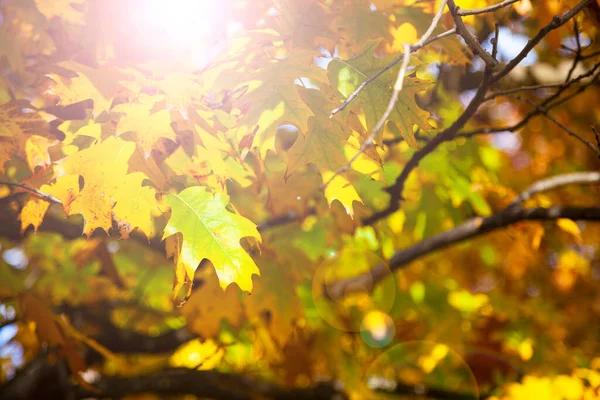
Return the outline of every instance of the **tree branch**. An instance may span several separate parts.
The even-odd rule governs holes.
[[[594,134],[598,148],[599,150],[600,148],[600,133],[596,130],[595,126],[592,125],[591,128]]]
[[[66,239],[74,239],[82,237],[82,228],[81,224],[75,224],[71,222],[66,218],[61,218],[54,215],[49,210],[38,230],[44,232],[53,232],[61,234]],[[0,237],[4,237],[11,240],[22,241],[24,236],[21,232],[21,225],[19,221],[18,214],[8,207],[0,208]],[[161,242],[160,237],[154,237],[149,241],[144,235],[133,232],[129,237],[144,246],[148,246],[164,254],[165,252],[164,242]],[[120,239],[120,235],[107,235],[102,231],[98,230],[90,237],[97,237],[112,238],[116,240]],[[34,230],[30,229],[25,234],[25,236]]]
[[[558,28],[563,25],[576,15],[594,0],[583,0],[562,16],[554,16],[551,22],[546,25],[531,39],[528,42],[518,55],[514,58],[501,70],[494,75],[492,81],[496,82],[511,72],[528,54],[549,32]]]
[[[548,110],[542,106],[537,104],[531,100],[517,96],[516,99],[522,99],[537,109],[543,115],[566,132],[571,136],[578,140],[589,148],[594,152],[600,157],[600,150],[595,148],[593,144],[581,136],[549,114]]]
[[[499,65],[498,61],[483,48],[477,39],[473,36],[464,23],[459,13],[459,7],[454,2],[454,0],[448,0],[448,5],[458,33],[465,41],[474,54],[480,57],[485,63],[488,68],[495,68]]]
[[[336,398],[343,399],[348,397],[329,383],[322,383],[312,387],[304,388],[283,388],[271,383],[261,381],[235,374],[224,373],[212,370],[196,370],[181,368],[173,368],[135,377],[112,377],[103,379],[95,385],[101,391],[101,396],[83,388],[79,388],[77,398],[97,397],[120,398],[131,394],[150,392],[160,395],[179,395],[192,394],[198,397],[228,400],[250,400],[259,398],[283,400],[288,399],[300,400],[317,399],[327,400]]]
[[[387,276],[389,272],[397,270],[407,265],[411,262],[421,257],[463,241],[521,221],[530,220],[555,220],[561,218],[580,220],[600,221],[600,207],[593,207],[585,208],[556,206],[548,208],[523,208],[520,202],[534,194],[568,184],[579,183],[591,183],[600,181],[600,174],[595,172],[562,175],[535,183],[518,196],[516,201],[501,211],[486,218],[476,217],[469,220],[455,228],[433,236],[407,248],[396,252],[389,261],[388,265],[378,265],[367,273],[351,278],[336,282],[326,288],[326,292],[332,299],[339,299],[346,295],[355,291],[364,291],[364,287],[372,287]]]
[[[389,204],[387,208],[375,213],[363,220],[364,224],[369,225],[391,214],[399,209],[405,183],[411,173],[418,165],[422,159],[437,148],[442,143],[452,139],[476,112],[479,106],[483,100],[490,84],[491,70],[486,69],[483,80],[475,95],[461,116],[449,127],[441,133],[432,139],[420,150],[414,153],[393,185],[385,189],[391,196]]]
[[[486,13],[490,13],[513,4],[521,0],[506,0],[494,5],[478,9],[466,10],[458,10],[458,15],[462,17],[463,16],[477,15]]]
[[[522,203],[526,201],[536,194],[563,186],[574,184],[588,184],[600,182],[600,172],[581,172],[577,173],[572,173],[559,175],[539,181],[530,186],[524,191],[519,194],[510,204],[509,207],[511,207]]]
[[[330,183],[340,174],[348,170],[354,161],[372,145],[375,138],[378,133],[384,126],[395,107],[400,93],[403,87],[404,77],[409,64],[410,57],[413,47],[418,48],[423,47],[438,24],[442,16],[444,8],[449,0],[442,0],[438,9],[429,27],[417,43],[413,45],[403,43],[403,62],[400,69],[394,86],[392,95],[385,111],[369,136],[362,144],[357,153],[343,166],[336,171],[321,187],[323,190]]]
[[[35,188],[25,184],[10,182],[4,181],[0,181],[0,185],[5,185],[14,187],[18,187],[34,193],[42,199],[51,203],[59,204],[63,205],[61,201],[55,197],[49,194],[43,192]]]
[[[560,105],[582,93],[600,77],[600,72],[593,77],[590,82],[577,88],[575,92],[562,98],[559,97],[568,89],[580,81],[593,75],[600,67],[600,62],[597,62],[590,70],[567,82],[558,85],[558,90],[539,104],[548,111]],[[517,123],[510,126],[485,128],[482,128],[457,134],[456,137],[470,138],[482,134],[488,134],[499,133],[508,131],[513,132],[525,126],[530,119],[543,113],[537,108],[525,116]],[[486,97],[485,101],[498,96],[507,95],[520,91],[520,88],[510,90],[495,92],[490,96]],[[536,88],[534,87],[524,87],[523,90],[527,90],[527,88]]]

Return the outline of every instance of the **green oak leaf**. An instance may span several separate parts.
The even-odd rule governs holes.
[[[224,290],[229,284],[234,282],[244,291],[252,291],[252,274],[260,275],[259,270],[254,261],[240,244],[240,239],[244,237],[254,237],[260,242],[261,238],[254,223],[242,216],[229,212],[226,208],[229,203],[228,196],[221,194],[212,194],[200,186],[187,188],[177,195],[169,194],[167,202],[171,208],[171,216],[164,230],[163,240],[169,236],[181,233],[183,238],[179,259],[194,272],[203,259],[209,259],[214,266],[221,286]]]
[[[326,81],[325,71],[312,65],[313,53],[305,50],[296,50],[283,59],[271,59],[254,73],[247,76],[247,81],[240,86],[248,85],[249,89],[239,100],[235,105],[246,112],[240,121],[240,125],[251,127],[257,126],[253,145],[260,148],[263,155],[270,149],[274,149],[276,128],[284,124],[291,124],[295,126],[304,134],[308,128],[307,121],[313,113],[305,103],[297,89],[300,86],[296,83],[298,78],[306,78],[318,81]]]
[[[394,57],[376,58],[374,52],[380,40],[376,40],[368,43],[357,57],[351,60],[334,59],[329,63],[328,74],[331,84],[347,97],[364,81],[376,73],[391,62]],[[431,128],[427,121],[430,113],[422,109],[416,104],[415,94],[429,88],[430,82],[409,75],[405,76],[403,87],[395,107],[388,120],[396,124],[401,134],[410,146],[418,148],[419,147],[414,137],[413,124],[426,131]],[[368,131],[371,132],[387,108],[400,67],[398,63],[364,88],[355,100],[356,103],[360,104],[364,112]],[[382,137],[383,133],[379,132],[378,139]]]

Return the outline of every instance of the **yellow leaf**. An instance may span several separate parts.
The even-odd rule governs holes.
[[[34,111],[30,103],[22,100],[14,100],[7,103],[0,105],[0,172],[4,172],[4,167],[5,163],[16,155],[20,155],[27,159],[29,167],[33,171],[37,165],[46,166],[50,164],[50,158],[46,148],[56,143],[54,135],[50,132],[50,128],[48,123],[40,113]]]
[[[51,163],[50,156],[47,149],[59,142],[56,140],[51,140],[41,136],[33,135],[26,140],[25,149],[26,157],[30,170],[33,171],[39,166],[46,169]]]
[[[70,204],[79,193],[79,188],[78,177],[74,175],[66,175],[58,178],[56,182],[52,185],[43,185],[39,188],[41,192],[51,195],[61,201],[64,209],[68,215]],[[24,232],[31,224],[36,232],[39,227],[51,203],[35,195],[31,195],[20,213],[21,225],[21,231]]]
[[[552,383],[553,388],[555,393],[562,399],[567,400],[577,400],[582,399],[583,396],[584,386],[582,382],[579,378],[573,376],[565,375],[560,375],[555,377]]]
[[[212,340],[201,341],[197,339],[186,343],[176,350],[170,358],[169,362],[172,367],[182,367],[192,369],[207,370],[214,369],[223,357],[225,350]]]
[[[142,148],[146,159],[150,156],[152,150],[155,146],[163,137],[175,141],[175,134],[170,126],[171,122],[171,117],[169,112],[165,108],[154,112],[153,108],[157,101],[156,97],[141,94],[136,103],[122,104],[114,107],[112,111],[124,113],[119,122],[117,128],[117,133],[121,134],[127,132],[135,132],[138,145]]]
[[[354,216],[353,201],[362,203],[362,200],[352,185],[344,175],[336,175],[333,179],[326,187],[324,193],[330,207],[334,200],[338,200],[343,206],[347,213],[352,217]],[[332,177],[334,173],[328,171],[323,173],[323,181],[326,182]]]
[[[212,262],[215,268],[220,284],[223,289],[234,282],[244,291],[251,291],[252,287],[251,275],[260,273],[257,266],[240,244],[240,238],[245,237],[252,237],[260,241],[260,235],[251,221],[237,214],[229,212],[226,208],[229,204],[228,196],[220,194],[213,195],[201,187],[188,187],[177,195],[170,194],[167,201],[171,209],[171,215],[165,228],[163,238],[179,233],[183,234],[183,241],[180,256],[182,261],[190,268],[195,271],[202,260],[206,258]]]
[[[73,61],[58,63],[58,66],[74,72],[78,76],[72,77],[67,77],[56,74],[51,74],[47,75],[56,83],[46,93],[60,97],[60,105],[65,106],[85,100],[89,99],[93,99],[94,107],[94,112],[97,116],[103,111],[109,110],[114,97],[118,94],[127,90],[119,81],[128,79],[128,77],[117,70],[106,67],[92,68]]]
[[[112,225],[113,213],[117,221],[121,221],[121,234],[125,237],[138,226],[149,238],[153,233],[153,227],[151,223],[151,211],[156,207],[154,197],[155,189],[140,187],[144,176],[140,173],[127,175],[128,167],[128,162],[135,149],[135,143],[127,142],[117,138],[111,137],[104,141],[91,146],[72,155],[58,162],[56,168],[57,175],[74,175],[83,177],[84,187],[72,202],[68,214],[82,214],[84,218],[84,226],[83,233],[89,237],[95,229],[100,228],[108,232]],[[136,211],[132,216],[131,211]]]
[[[56,320],[54,315],[45,303],[31,295],[23,293],[18,296],[23,320],[30,322],[34,322],[36,325],[36,332],[41,342],[47,343],[50,346],[62,346],[66,345],[66,339],[64,334]]]
[[[224,291],[213,268],[203,268],[201,276],[203,280],[202,285],[194,291],[188,301],[181,309],[182,314],[189,320],[188,328],[192,331],[200,335],[203,339],[210,339],[218,337],[221,327],[222,320],[226,319],[229,324],[235,328],[239,328],[243,320],[243,316],[242,307],[240,299],[240,290],[234,285],[229,285]]]
[[[290,275],[279,265],[265,258],[259,260],[261,276],[255,280],[254,288],[252,294],[244,297],[243,302],[250,318],[266,321],[267,328],[277,342],[282,346],[287,343],[294,330],[295,322],[304,317],[303,309],[295,290],[295,283]],[[265,310],[269,312],[268,318],[265,314]]]
[[[21,211],[20,215],[21,223],[21,230],[22,234],[32,224],[35,232],[39,228],[50,205],[50,203],[36,196],[30,197],[25,205]]]
[[[128,189],[128,196],[120,196],[113,209],[114,217],[118,224],[120,233],[125,240],[128,237],[130,232],[137,227],[142,232],[146,235],[149,240],[155,234],[153,212],[158,206],[155,196],[157,192],[152,188],[148,186],[142,186],[142,182],[147,178],[141,171],[124,176],[123,187]]]
[[[35,0],[36,5],[41,14],[50,20],[55,17],[61,18],[67,22],[77,24],[83,23],[84,12],[83,7],[85,3],[83,0]]]
[[[556,400],[553,391],[551,379],[547,377],[541,378],[528,375],[523,378],[522,383],[513,383],[509,385],[507,391],[510,399],[519,400],[526,400],[530,399],[543,400]]]
[[[408,23],[404,23],[397,27],[390,27],[390,31],[393,37],[392,45],[386,45],[386,51],[389,53],[396,53],[403,52],[403,44],[406,43],[410,44],[415,42],[418,40],[417,33],[415,28],[412,24]]]
[[[581,230],[580,230],[578,225],[573,220],[562,218],[556,220],[556,222],[559,227],[564,231],[570,234],[580,243],[582,239],[581,234]]]
[[[248,86],[247,92],[235,103],[237,107],[246,111],[240,121],[241,126],[253,127],[258,126],[253,143],[260,148],[263,157],[269,149],[273,150],[276,130],[279,126],[288,123],[297,127],[301,132],[305,133],[307,129],[307,121],[312,114],[310,109],[302,99],[295,82],[297,78],[309,78],[323,81],[325,77],[324,71],[311,64],[313,53],[307,50],[295,49],[282,60],[272,59],[265,63],[263,68],[248,77],[239,87]]]

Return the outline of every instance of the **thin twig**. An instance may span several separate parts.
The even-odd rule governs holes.
[[[578,140],[589,148],[594,152],[600,157],[600,151],[590,142],[584,138],[579,135],[571,129],[561,122],[552,116],[546,108],[526,98],[521,98],[520,96],[516,96],[517,99],[523,100],[537,109],[548,119],[554,123],[570,135]]]
[[[495,91],[489,94],[484,100],[484,102],[494,99],[500,96],[504,96],[516,93],[523,91],[532,91],[540,89],[550,89],[560,87],[565,83],[558,83],[556,84],[545,84],[526,86],[519,87],[510,89]]]
[[[548,111],[560,105],[582,93],[584,91],[600,77],[600,72],[593,77],[590,82],[585,85],[581,86],[573,93],[563,98],[559,98],[567,89],[584,79],[594,74],[600,67],[600,62],[597,62],[590,70],[566,83],[559,84],[556,92],[544,100],[541,104]],[[494,127],[482,128],[457,134],[456,137],[470,138],[482,134],[490,134],[506,132],[513,132],[525,126],[531,118],[541,114],[541,111],[536,108],[529,113],[518,122],[510,126]],[[515,89],[495,93],[498,95],[492,97],[511,94],[520,91]],[[490,99],[489,95],[486,99]]]
[[[600,55],[600,51],[597,51],[586,55],[582,55],[581,58],[581,60],[586,60],[590,58],[593,58],[599,55]]]
[[[508,6],[521,0],[506,0],[497,4],[490,6],[478,9],[466,10],[459,10],[458,15],[462,17],[463,16],[477,15],[487,13],[493,12],[497,10]]]
[[[558,28],[563,25],[576,15],[593,1],[596,0],[583,0],[562,16],[554,16],[551,22],[546,25],[532,38],[528,42],[518,55],[514,58],[501,70],[494,75],[493,81],[496,82],[510,73],[529,53],[549,32]]]
[[[359,85],[357,89],[352,93],[348,97],[339,107],[331,111],[330,118],[345,109],[359,94],[364,88],[398,63],[404,59],[406,53],[403,53],[395,59]],[[428,40],[420,46],[414,44],[410,46],[411,54],[415,52],[429,44],[452,35],[456,33],[456,29],[452,28]]]
[[[353,162],[371,146],[377,134],[383,127],[394,109],[403,86],[404,77],[410,61],[410,55],[412,52],[412,46],[407,43],[403,44],[404,53],[403,62],[399,70],[391,98],[385,111],[369,136],[362,144],[357,153],[343,166],[336,171],[321,187],[323,189],[330,183],[340,174],[348,170]],[[442,0],[438,9],[431,22],[430,26],[420,39],[414,46],[420,49],[425,44],[437,26],[441,18],[447,2],[453,0]]]
[[[486,66],[490,68],[496,68],[499,64],[497,60],[484,49],[477,39],[473,36],[464,23],[459,13],[459,7],[454,2],[454,0],[448,0],[448,5],[459,35],[464,39],[470,49],[485,62]]]
[[[575,53],[575,57],[566,77],[565,82],[570,80],[581,58],[582,49],[579,36],[580,34],[577,19],[573,18],[574,29],[574,33],[575,35],[577,48]]]
[[[27,185],[19,183],[8,182],[4,181],[0,181],[0,185],[5,185],[9,186],[18,187],[29,191],[34,193],[42,199],[49,202],[57,204],[63,204],[60,200],[53,196],[49,194],[43,192],[37,189]]]
[[[591,128],[594,134],[597,144],[599,151],[600,149],[600,133],[596,130],[595,126],[592,125]],[[600,159],[600,154],[599,157]]]
[[[499,38],[499,24],[495,22],[494,29],[494,36],[491,40],[492,48],[492,58],[497,61],[497,57]]]
[[[496,91],[491,93],[486,97],[484,101],[488,101],[500,96],[510,95],[522,91],[529,91],[541,89],[547,89],[558,88],[560,91],[569,87],[593,75],[600,66],[600,62],[597,62],[594,66],[584,73],[572,79],[561,83],[549,84],[544,84],[528,86],[523,86],[515,88],[503,90]],[[554,96],[550,101],[554,100],[558,95],[562,94],[558,92],[553,95]]]

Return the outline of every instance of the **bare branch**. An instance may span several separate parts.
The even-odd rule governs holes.
[[[512,60],[501,70],[494,75],[493,80],[495,82],[499,80],[511,72],[528,54],[549,32],[562,26],[563,25],[576,15],[594,0],[583,0],[562,16],[554,16],[551,22],[546,25],[532,38],[528,42],[518,55]]]
[[[488,68],[496,68],[498,65],[498,61],[483,48],[477,39],[473,36],[464,23],[458,13],[459,9],[454,2],[454,0],[448,0],[449,8],[453,18],[458,33],[465,41],[474,54],[479,56],[485,63]]]
[[[339,281],[327,286],[326,292],[332,299],[341,299],[346,295],[358,290],[371,287],[385,278],[388,274],[405,266],[419,258],[462,241],[526,220],[555,220],[561,218],[580,220],[600,221],[600,207],[581,208],[556,206],[549,208],[523,208],[519,201],[486,218],[476,217],[469,220],[453,229],[440,233],[402,250],[397,251],[389,261],[388,265],[378,265],[368,272],[355,277]],[[599,177],[591,172],[587,173],[562,175],[533,184],[524,193],[519,195],[516,199],[524,198],[536,193],[572,183],[589,183],[598,182]]]
[[[33,193],[40,197],[42,199],[51,203],[59,204],[63,205],[61,201],[55,197],[49,194],[43,192],[37,189],[25,184],[9,182],[4,181],[0,181],[0,185],[5,185],[14,187],[18,187],[24,189]]]
[[[515,88],[495,91],[489,94],[484,100],[484,102],[494,99],[501,96],[505,96],[516,93],[526,91],[533,91],[541,89],[547,89],[558,88],[562,87],[565,83],[559,83],[555,84],[545,84],[526,86],[522,86]]]
[[[540,105],[548,111],[560,105],[582,93],[591,85],[597,81],[600,77],[600,72],[593,77],[590,82],[585,85],[580,86],[575,92],[562,98],[559,97],[568,89],[580,81],[593,75],[600,67],[600,62],[598,62],[588,71],[566,83],[559,84],[556,92],[544,100]],[[481,128],[458,134],[454,137],[472,138],[471,137],[483,134],[490,134],[506,132],[513,132],[521,128],[527,124],[530,119],[543,113],[537,108],[526,115],[517,123],[509,126]],[[509,95],[513,93],[519,92],[522,88],[517,88],[504,91],[494,92],[491,96],[486,97],[485,100],[504,95]],[[523,90],[532,89],[537,88],[532,86],[530,87],[524,87]]]
[[[598,149],[600,149],[600,133],[596,130],[595,126],[591,126],[591,128],[593,132],[597,143]]]
[[[413,46],[419,48],[423,47],[436,27],[440,20],[447,2],[453,0],[442,0],[438,9],[428,29],[419,40],[412,46],[408,44],[403,44],[404,53],[403,62],[399,70],[397,79],[395,83],[392,95],[390,99],[386,110],[377,123],[369,137],[363,142],[358,152],[343,166],[334,173],[321,187],[324,188],[335,179],[336,176],[348,170],[353,162],[372,145],[377,134],[384,126],[395,107],[400,93],[402,89],[405,74],[408,67]]]
[[[494,27],[494,36],[491,40],[491,43],[493,47],[492,50],[492,55],[491,55],[494,60],[496,60],[497,56],[498,49],[499,31],[499,26],[497,22]]]
[[[574,184],[585,184],[600,182],[600,172],[589,171],[591,172],[585,172],[565,174],[556,176],[539,181],[530,186],[524,191],[519,194],[510,204],[509,207],[521,204],[536,194],[563,186]]]
[[[574,29],[574,36],[575,34],[577,48],[575,52],[575,57],[566,77],[565,81],[569,81],[579,62],[581,60],[582,48],[580,40],[580,34],[578,24],[576,19],[573,19]]]
[[[204,398],[212,398],[228,400],[248,400],[258,398],[283,399],[317,399],[348,398],[343,392],[337,389],[330,383],[321,383],[313,387],[299,388],[285,388],[271,383],[232,373],[225,373],[212,370],[195,370],[183,368],[173,368],[134,377],[111,377],[102,379],[97,385],[101,393],[101,397],[118,398],[133,394],[151,392],[165,396],[192,394]],[[99,395],[83,388],[79,388],[78,398],[97,397]]]
[[[494,5],[478,9],[466,10],[458,10],[458,15],[462,17],[463,16],[476,15],[493,12],[500,9],[508,6],[521,0],[506,0]]]

